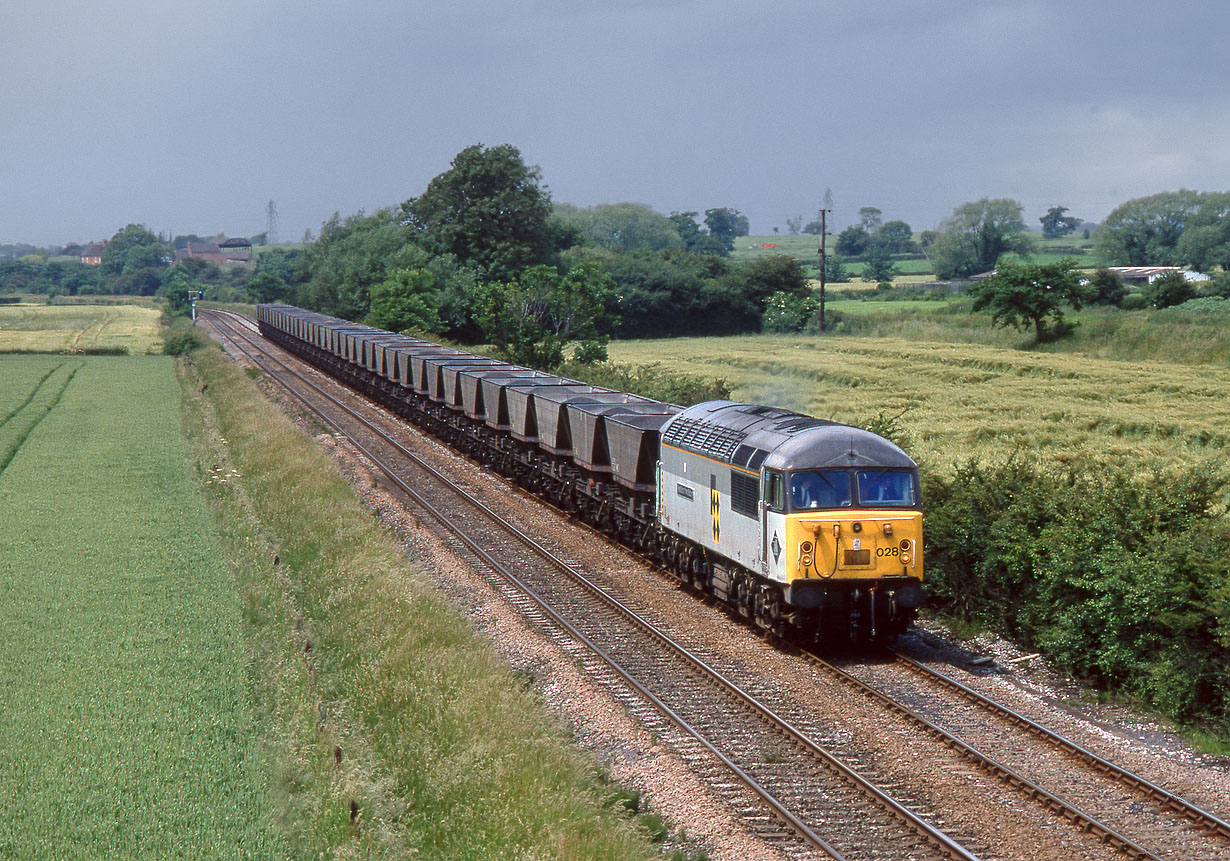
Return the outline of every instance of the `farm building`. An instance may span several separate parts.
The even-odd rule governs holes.
[[[251,244],[247,239],[239,238],[231,238],[220,243],[189,241],[185,247],[176,250],[176,260],[199,259],[221,264],[250,262],[252,258],[251,249]]]
[[[1120,267],[1109,267],[1109,271],[1115,273],[1124,284],[1140,284],[1151,283],[1158,278],[1172,272],[1180,272],[1187,282],[1210,281],[1209,275],[1178,267],[1170,266],[1122,266]]]

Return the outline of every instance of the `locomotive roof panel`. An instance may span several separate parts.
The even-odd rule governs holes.
[[[899,447],[879,435],[857,428],[774,407],[743,404],[731,401],[710,401],[695,405],[674,416],[661,432],[665,444],[743,468],[758,470],[762,464],[775,469],[791,469],[844,466],[865,466],[912,467],[916,464]]]

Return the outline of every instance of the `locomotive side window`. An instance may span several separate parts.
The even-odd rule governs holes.
[[[858,480],[859,498],[862,505],[871,506],[914,507],[916,503],[915,485],[912,473],[905,471],[875,470],[857,472]]]
[[[769,471],[766,474],[765,485],[766,483],[765,495],[769,508],[776,511],[785,511],[785,488],[782,474],[777,472]]]
[[[851,481],[850,474],[843,470],[819,470],[792,474],[790,479],[791,499],[792,508],[796,510],[848,507],[852,504]]]

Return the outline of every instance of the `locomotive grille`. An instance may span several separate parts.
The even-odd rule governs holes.
[[[700,420],[687,418],[674,420],[663,437],[664,442],[730,463],[735,451],[747,435],[744,431],[719,426]]]

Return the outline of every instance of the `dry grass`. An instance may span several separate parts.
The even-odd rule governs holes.
[[[124,305],[0,305],[0,352],[78,352],[121,348],[134,356],[157,352],[160,346],[159,313],[156,309]]]
[[[728,379],[736,399],[786,406],[824,418],[860,424],[880,413],[905,413],[899,421],[909,432],[912,455],[940,468],[978,453],[997,458],[1020,448],[1060,462],[1085,455],[1112,460],[1129,458],[1170,464],[1223,456],[1230,436],[1230,370],[1021,351],[986,345],[903,340],[890,338],[766,336],[615,342],[610,349],[613,360],[627,363],[668,362],[673,370]]]

